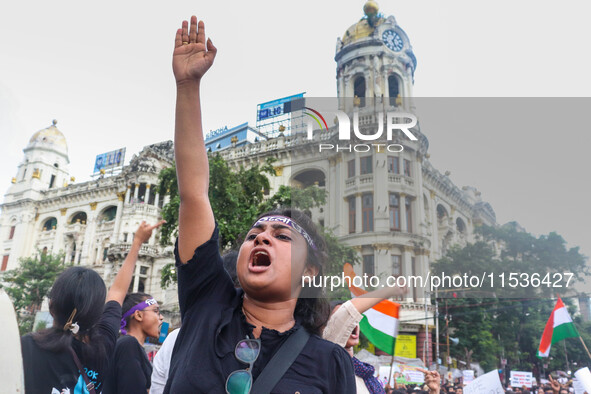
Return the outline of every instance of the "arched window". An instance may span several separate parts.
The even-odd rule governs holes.
[[[304,188],[314,185],[321,187],[325,187],[325,174],[320,170],[315,169],[311,169],[298,174],[293,178],[291,182],[292,186],[298,186]]]
[[[77,212],[77,213],[73,215],[71,221],[70,219],[70,224],[81,223],[81,224],[85,224],[87,220],[87,214],[84,212]]]
[[[458,232],[462,234],[464,234],[466,230],[466,226],[464,222],[461,218],[457,218],[456,221],[456,227]]]
[[[445,218],[448,217],[448,214],[446,209],[440,204],[437,207],[437,217],[440,221],[441,220]]]
[[[401,83],[401,79],[399,75],[397,74],[391,74],[388,78],[388,85],[390,101],[390,106],[397,106],[396,99],[398,96],[402,94]]]
[[[355,79],[354,84],[354,96],[360,99],[360,103],[359,107],[365,107],[366,85],[364,76],[360,76]]]
[[[43,231],[48,231],[56,228],[57,226],[57,220],[55,217],[51,217],[46,220],[43,225]]]
[[[100,220],[103,221],[108,222],[114,220],[116,216],[117,211],[117,207],[115,206],[110,206],[103,211],[100,217]]]

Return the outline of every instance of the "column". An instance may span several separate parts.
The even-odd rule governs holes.
[[[118,200],[117,209],[112,239],[112,243],[116,243],[121,242],[121,236],[120,232],[121,222],[121,218],[123,209],[124,199],[126,198],[126,194],[129,195],[129,187],[127,192],[121,192],[117,193]]]
[[[90,215],[87,218],[87,224],[84,238],[83,245],[77,245],[77,255],[81,253],[81,264],[83,261],[86,265],[91,262],[87,261],[93,246],[93,239],[94,239],[97,221],[97,215],[96,210],[97,206],[97,202],[92,202],[89,204],[91,209]],[[76,256],[75,264],[79,263],[78,262],[78,256]]]
[[[141,266],[138,260],[138,263],[136,263],[134,274],[133,283],[132,282],[133,290],[132,292],[138,292],[139,282],[140,272],[140,268]]]
[[[147,204],[149,203],[150,194],[151,184],[146,184],[146,190],[145,192],[144,203]]]
[[[400,226],[401,232],[408,232],[407,226],[406,223],[406,194],[404,193],[400,193],[399,196],[400,222],[401,220]]]
[[[409,246],[403,246],[402,261],[401,263],[403,268],[402,270],[403,274],[407,277],[412,275],[412,257],[411,252],[413,248]],[[413,295],[413,290],[409,288],[409,292],[405,296],[405,302],[414,302]]]
[[[57,225],[56,229],[55,236],[52,248],[52,253],[59,253],[60,250],[64,250],[65,246],[63,240],[63,235],[65,227],[67,224],[66,215],[67,209],[63,207],[60,211],[61,215],[57,221]]]
[[[334,222],[343,223],[349,223],[338,213],[345,211],[341,208],[344,206],[343,201],[347,200],[340,200],[334,197],[344,194],[342,193],[336,192],[344,186],[340,184],[340,177],[337,176],[337,169],[338,165],[337,159],[341,156],[334,156],[329,159],[329,169],[326,180],[326,189],[328,193],[328,198],[335,202],[334,204],[328,204],[325,208],[325,225],[331,229],[335,226]],[[349,231],[341,226],[337,230],[337,234],[342,235],[347,234]]]
[[[127,185],[126,193],[125,198],[125,204],[129,204],[130,203],[131,193],[131,185]]]
[[[138,199],[139,189],[140,184],[138,183],[135,184],[134,195],[134,203],[137,203]]]
[[[431,230],[432,234],[431,239],[431,251],[438,253],[439,247],[438,223],[437,210],[437,206],[435,198],[436,194],[432,189],[430,192],[430,198],[429,203],[430,207],[429,211],[430,211]]]
[[[355,215],[356,219],[355,226],[356,233],[359,233],[363,231],[362,220],[362,214],[363,216],[362,207],[362,193],[359,192],[355,194],[356,199],[355,202]]]
[[[415,257],[417,265],[417,275],[419,275],[425,280],[429,271],[428,254],[428,250],[422,249],[419,254]],[[417,294],[417,302],[424,304],[425,300],[423,299],[430,296],[426,292],[430,289],[427,287],[423,287],[418,289]]]
[[[159,196],[159,191],[157,191],[155,195],[154,206],[157,207],[159,206],[159,200],[160,194]]]

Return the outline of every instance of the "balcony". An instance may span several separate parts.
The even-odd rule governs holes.
[[[114,244],[111,244],[108,250],[108,255],[109,259],[114,258],[123,257],[127,255],[131,247],[131,243],[118,243]],[[158,248],[152,245],[144,244],[140,247],[139,255],[154,258],[160,255]]]
[[[158,216],[160,213],[160,208],[153,205],[142,203],[132,203],[124,206],[123,210],[123,214],[126,215],[138,214],[143,215],[149,215]]]
[[[361,185],[365,184],[369,184],[373,183],[373,174],[365,174],[359,176],[359,184]]]
[[[363,187],[363,191],[369,191],[373,190],[374,174],[365,174],[347,178],[345,181],[345,193],[349,193],[357,186]]]
[[[96,232],[112,232],[114,229],[115,220],[110,220],[112,221],[104,221],[98,222],[96,228]]]
[[[84,233],[87,225],[85,223],[83,224],[79,222],[69,224],[65,226],[64,235],[72,235]]]
[[[38,241],[45,241],[54,239],[56,234],[56,228],[49,230],[44,230],[39,233]]]
[[[388,173],[388,182],[391,183],[399,184],[412,187],[414,186],[414,178],[403,175],[397,174]]]

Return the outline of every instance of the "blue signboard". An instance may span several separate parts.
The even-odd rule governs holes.
[[[260,104],[257,107],[257,121],[259,121],[278,116],[291,112],[291,110],[285,108],[290,108],[291,107],[284,104],[294,101],[294,100],[303,98],[304,93],[294,95],[290,96]]]
[[[163,343],[166,338],[168,334],[169,327],[169,323],[167,322],[163,322],[161,326],[160,334],[159,339],[158,338],[159,343]]]
[[[94,169],[93,173],[98,173],[102,169],[109,169],[123,166],[124,162],[126,148],[121,148],[121,149],[97,155],[95,161]]]

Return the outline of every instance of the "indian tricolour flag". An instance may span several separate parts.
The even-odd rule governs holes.
[[[388,300],[384,300],[365,312],[362,319],[359,324],[361,332],[368,338],[368,340],[381,350],[393,356],[395,342],[398,332],[399,323],[398,321],[400,304]],[[351,284],[349,288],[354,297],[358,297],[368,292],[353,285],[353,280],[355,274],[352,266],[347,263],[344,267],[344,272],[345,276],[350,278]]]
[[[548,357],[551,349],[551,345],[567,338],[573,338],[580,337],[568,312],[567,309],[559,297],[555,306],[545,327],[541,340],[537,355],[539,357]]]

